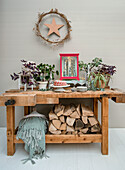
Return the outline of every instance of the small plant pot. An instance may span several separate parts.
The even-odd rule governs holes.
[[[47,83],[47,81],[43,82],[38,82],[39,86],[39,89],[43,89],[46,90],[47,86],[48,81]]]
[[[97,80],[96,87],[100,89],[100,88],[104,89],[106,86],[104,81],[102,79],[101,82],[101,86],[99,88],[99,80]]]

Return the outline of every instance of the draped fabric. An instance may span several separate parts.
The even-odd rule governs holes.
[[[48,121],[47,120],[44,116],[35,111],[29,115],[20,120],[18,131],[16,137],[18,139],[22,139],[24,141],[25,145],[25,149],[29,154],[29,158],[23,159],[23,163],[26,163],[30,159],[33,164],[36,162],[32,159],[36,159],[46,157],[45,142],[45,134],[47,130]]]

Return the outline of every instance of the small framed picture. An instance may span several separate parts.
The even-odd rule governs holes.
[[[67,79],[71,79],[69,80],[74,79],[79,80],[79,63],[78,65],[79,61],[79,55],[78,53],[74,53],[72,54],[60,54],[60,80]]]

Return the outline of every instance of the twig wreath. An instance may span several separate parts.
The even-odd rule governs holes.
[[[55,10],[51,9],[50,11],[46,13],[38,14],[38,20],[36,24],[36,27],[35,32],[38,37],[40,37],[48,43],[53,44],[57,44],[55,45],[62,44],[63,44],[65,40],[69,39],[70,37],[70,31],[73,31],[71,29],[71,25],[70,25],[68,20],[64,14],[58,12],[58,11],[56,8]],[[67,29],[67,33],[64,38],[58,41],[53,41],[49,39],[44,37],[40,31],[39,26],[45,16],[49,15],[50,14],[55,14],[59,16],[64,19],[65,23],[66,21]]]

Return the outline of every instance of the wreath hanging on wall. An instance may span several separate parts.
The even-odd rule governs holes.
[[[42,40],[46,41],[46,43],[57,45],[59,44],[63,44],[65,40],[71,39],[70,38],[70,32],[72,31],[71,28],[70,21],[68,21],[68,20],[64,14],[58,12],[58,11],[56,8],[55,10],[51,9],[50,11],[46,13],[38,14],[38,20],[36,24],[35,31],[36,35],[41,38],[42,38]],[[51,14],[56,14],[56,15],[61,17],[65,21],[67,29],[67,33],[64,37],[63,39],[57,40],[50,40],[48,36],[46,39],[45,35],[44,37],[40,31],[40,24],[43,20],[44,17],[48,15],[49,15]],[[64,26],[62,25],[57,25],[59,27],[58,29]],[[54,17],[52,22],[56,22],[55,21]],[[46,25],[52,25],[50,24],[44,24],[44,25],[48,26]],[[56,34],[59,36],[60,36],[57,32]],[[49,36],[49,33],[48,34]]]

